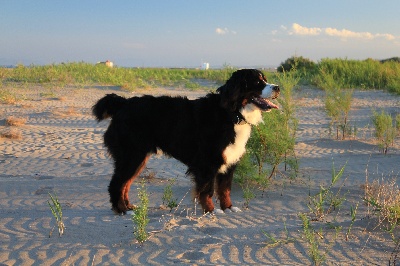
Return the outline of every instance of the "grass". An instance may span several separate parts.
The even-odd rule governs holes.
[[[320,220],[327,214],[341,205],[346,198],[340,196],[340,189],[335,195],[332,191],[332,189],[335,185],[341,178],[343,174],[346,165],[342,166],[338,173],[336,172],[333,161],[332,166],[331,181],[329,186],[325,189],[321,184],[319,193],[315,195],[310,197],[310,203],[308,206],[310,210],[315,216],[315,220]]]
[[[19,100],[15,93],[10,92],[10,91],[5,89],[1,89],[0,94],[0,103],[7,104],[16,104]]]
[[[396,228],[399,228],[400,224],[400,190],[395,178],[389,180],[382,177],[382,180],[374,180],[371,184],[366,184],[365,189],[365,196],[364,200],[368,205],[372,207],[374,213],[378,218],[378,225],[383,225],[386,231],[393,235]]]
[[[33,83],[47,84],[62,88],[68,85],[77,85],[83,87],[95,84],[101,84],[117,86],[129,90],[134,90],[138,88],[169,87],[180,87],[190,89],[197,89],[204,88],[195,80],[208,80],[222,85],[230,76],[235,69],[229,67],[219,70],[179,69],[153,68],[126,68],[118,67],[110,68],[103,65],[95,65],[82,62],[77,63],[55,64],[51,65],[39,66],[32,65],[28,67],[19,65],[15,68],[11,69],[0,68],[0,77],[3,83],[18,83],[20,84]]]
[[[53,231],[56,226],[58,227],[59,236],[61,237],[63,235],[65,228],[65,226],[63,222],[63,216],[61,204],[60,204],[56,194],[52,195],[50,192],[49,194],[51,201],[52,202],[48,201],[48,204],[53,215],[56,221],[56,224],[52,229],[49,234],[49,237],[51,237]]]
[[[1,85],[9,83],[16,83],[20,84],[33,83],[49,84],[61,88],[67,85],[77,85],[83,87],[95,84],[104,84],[116,86],[129,90],[140,88],[147,88],[171,86],[192,89],[204,88],[196,80],[207,80],[222,84],[227,80],[235,69],[229,66],[225,66],[221,69],[210,69],[206,71],[198,69],[177,69],[155,68],[128,68],[118,67],[110,68],[104,65],[96,65],[83,62],[66,63],[38,66],[32,65],[27,67],[20,64],[14,69],[0,68],[0,75]],[[302,60],[292,60],[292,64],[296,64],[299,69],[294,71],[301,82],[315,85],[320,88],[325,75],[331,75],[333,79],[341,84],[346,88],[377,89],[384,89],[394,93],[400,94],[400,63],[393,61],[382,62],[370,59],[365,60],[333,59],[326,58],[316,63],[303,64],[304,58]],[[276,73],[267,73],[268,79],[275,78]],[[5,97],[0,92],[0,100]],[[320,73],[319,69],[324,69],[324,73]]]
[[[13,128],[9,127],[1,131],[0,136],[0,137],[4,138],[17,140],[22,139],[22,134],[20,130],[16,128]]]
[[[364,60],[332,59],[327,58],[322,60],[315,65],[315,68],[324,69],[326,74],[331,75],[333,79],[343,85],[344,88],[373,89],[385,89],[394,93],[400,94],[400,63],[389,61],[382,63],[379,61],[370,59]],[[321,88],[320,83],[323,78],[320,73],[314,69],[309,71],[309,72],[314,74],[307,77],[308,81],[309,82]]]
[[[299,216],[302,222],[302,226],[304,235],[309,244],[309,249],[308,253],[314,265],[319,265],[323,263],[326,259],[326,254],[321,253],[319,249],[320,243],[319,244],[319,240],[321,237],[321,232],[318,233],[313,230],[315,229],[311,226],[310,221],[307,216],[308,215],[303,214],[299,214]]]
[[[346,234],[346,238],[345,238],[347,242],[349,240],[349,236],[352,228],[355,222],[357,213],[358,206],[358,202],[355,207],[351,206],[350,211],[351,218],[351,222],[349,226]]]
[[[276,238],[274,235],[270,234],[263,230],[261,230],[261,231],[266,238],[268,239],[267,246],[268,247],[275,247],[280,245],[289,244],[287,243],[292,243],[296,240],[293,238],[289,237],[289,233],[287,229],[286,223],[284,220],[284,230],[285,238],[281,239]]]
[[[19,117],[11,116],[6,118],[5,122],[7,126],[21,126],[25,124],[27,120],[27,119],[23,117]]]

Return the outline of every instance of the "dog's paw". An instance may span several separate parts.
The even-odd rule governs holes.
[[[237,207],[233,207],[233,205],[231,208],[227,208],[224,210],[218,209],[214,209],[214,211],[212,213],[217,215],[222,214],[230,213],[235,212],[241,212],[241,209]]]
[[[229,210],[232,212],[241,212],[242,210],[240,208],[232,206]]]
[[[217,208],[213,210],[213,213],[218,215],[219,214],[224,214],[224,211],[220,209],[217,209]]]

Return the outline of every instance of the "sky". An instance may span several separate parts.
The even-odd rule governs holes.
[[[82,61],[92,63],[109,60],[122,67],[198,67],[206,62],[215,68],[227,65],[238,67],[275,67],[291,56],[302,56],[317,62],[323,58],[374,59],[384,59],[400,55],[400,0],[394,0],[291,0],[146,0],[114,1],[92,0],[0,0],[0,65],[33,64],[38,65]]]

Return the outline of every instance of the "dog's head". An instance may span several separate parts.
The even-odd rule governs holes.
[[[270,99],[274,99],[279,96],[280,90],[278,85],[268,83],[264,75],[261,71],[254,69],[242,69],[233,73],[224,85],[217,89],[221,96],[221,104],[224,108],[233,113],[241,113],[247,121],[247,116],[256,112],[260,113],[260,111],[269,111],[274,108],[278,108],[278,106],[271,102]],[[260,122],[258,121],[253,123],[249,121],[252,124]]]

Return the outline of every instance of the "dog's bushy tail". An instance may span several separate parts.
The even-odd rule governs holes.
[[[99,100],[92,108],[92,112],[98,121],[111,117],[112,118],[122,107],[127,101],[127,99],[123,97],[117,95],[113,93],[114,94],[108,94],[104,97]]]

